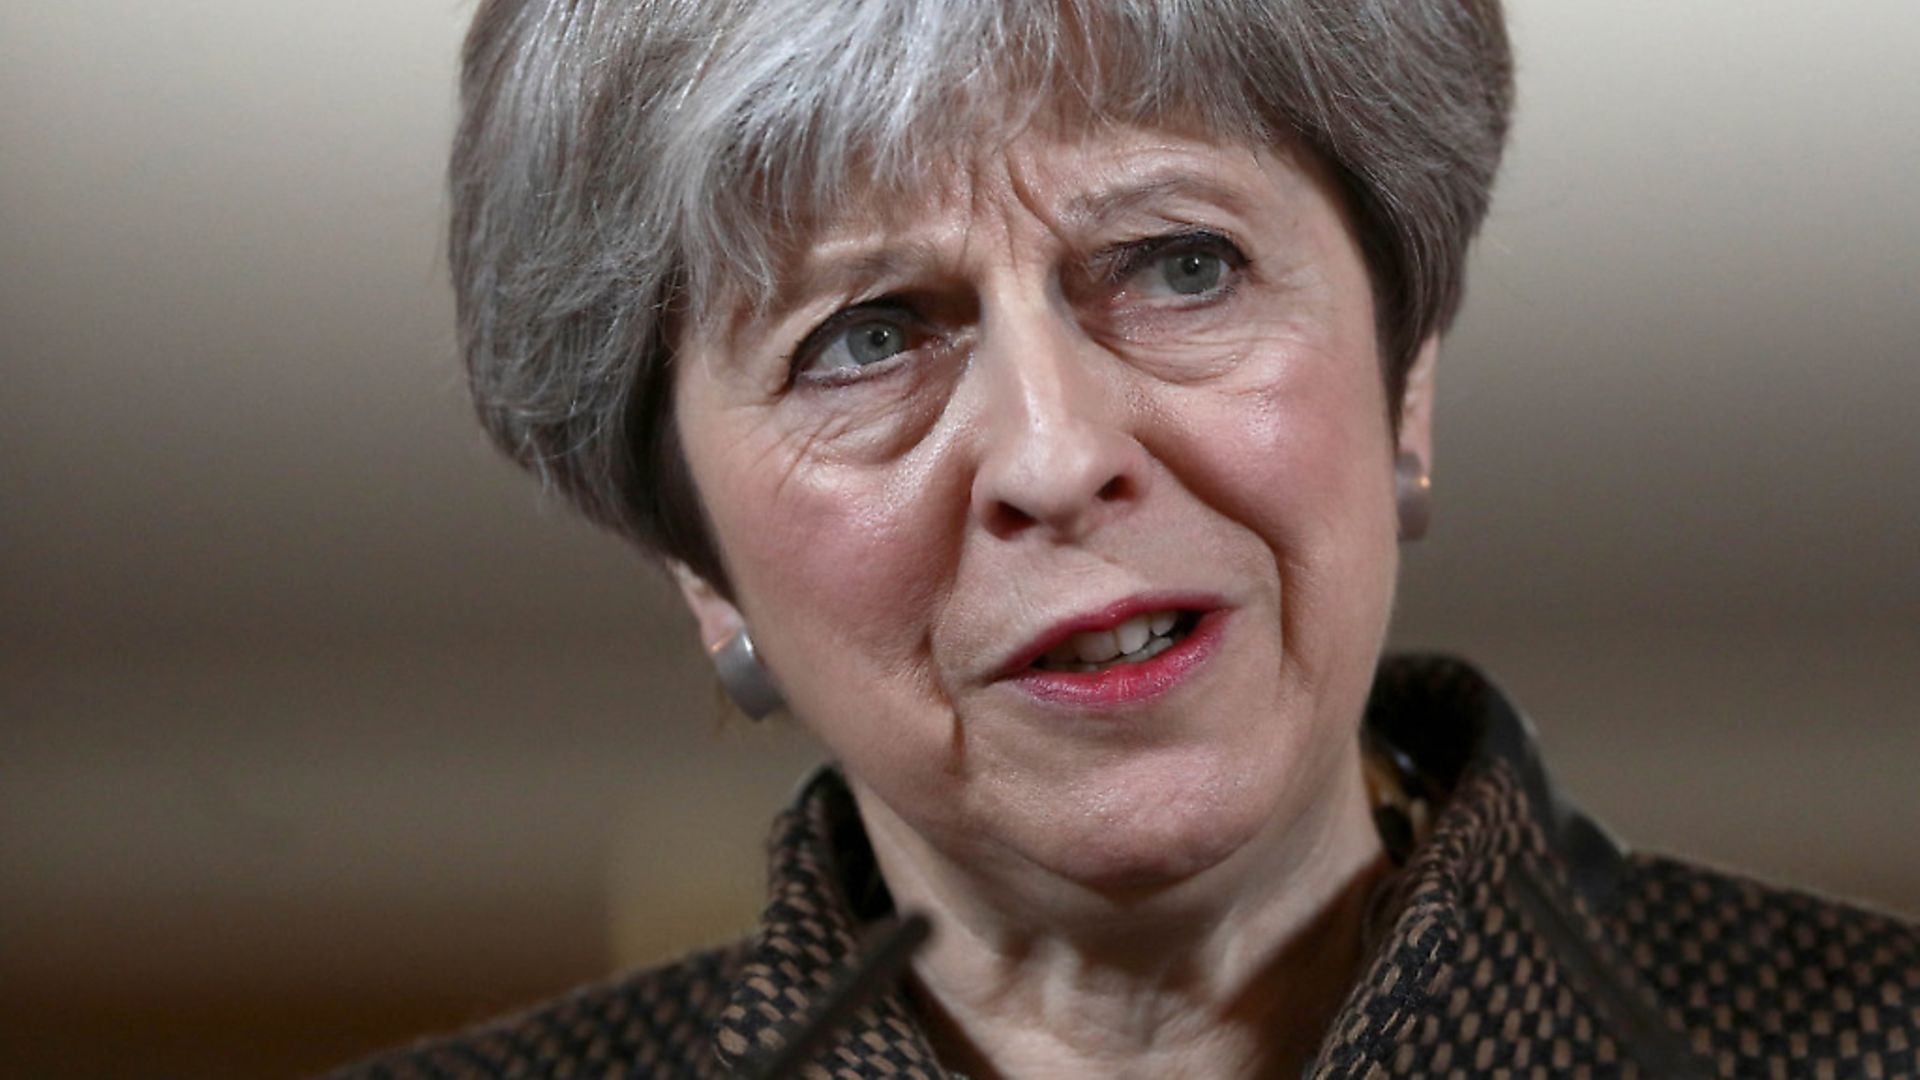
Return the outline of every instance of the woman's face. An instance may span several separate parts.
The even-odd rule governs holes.
[[[1041,876],[1106,890],[1168,884],[1271,847],[1306,854],[1358,800],[1356,728],[1387,623],[1396,566],[1392,456],[1367,271],[1336,195],[1321,169],[1301,160],[1138,128],[1073,139],[1031,132],[920,200],[873,207],[813,234],[772,306],[680,341],[675,405],[686,454],[734,585],[738,608],[696,585],[687,591],[709,641],[743,620],[794,711],[848,770],[877,845],[908,850],[1002,880]],[[1428,350],[1415,376],[1399,445],[1425,454]]]

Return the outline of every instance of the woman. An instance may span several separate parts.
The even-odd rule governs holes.
[[[1496,2],[953,2],[577,3],[483,2],[465,53],[464,118],[453,163],[453,259],[465,348],[483,421],[511,455],[671,567],[733,698],[755,716],[783,707],[833,754],[774,832],[771,905],[753,937],[368,1066],[368,1075],[1264,1076],[1273,1075],[1899,1075],[1920,1069],[1920,936],[1880,917],[1626,852],[1552,792],[1520,718],[1475,671],[1454,661],[1381,659],[1401,542],[1425,528],[1434,366],[1501,151],[1511,91],[1505,36]]]

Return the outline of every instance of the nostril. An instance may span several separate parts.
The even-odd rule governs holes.
[[[1003,501],[996,501],[988,511],[988,527],[992,533],[1003,538],[1011,537],[1036,524],[1037,520],[1034,516],[1011,504]]]
[[[1117,475],[1112,478],[1100,488],[1096,494],[1099,501],[1116,501],[1126,498],[1130,493],[1130,485],[1125,475]]]

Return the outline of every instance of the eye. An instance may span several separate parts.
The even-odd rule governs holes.
[[[922,321],[905,305],[889,303],[862,304],[837,313],[808,334],[794,354],[791,366],[794,375],[831,381],[859,376],[861,370],[878,365],[919,347],[929,335]]]
[[[888,358],[906,349],[906,335],[902,328],[886,321],[872,320],[852,325],[841,337],[850,361],[862,367]]]
[[[1173,237],[1155,238],[1137,244],[1124,254],[1115,277],[1122,291],[1143,298],[1163,298],[1175,300],[1204,299],[1223,294],[1233,287],[1235,273],[1246,265],[1246,260],[1237,247],[1224,237],[1211,233],[1191,233]]]
[[[1189,251],[1161,257],[1155,262],[1162,279],[1174,293],[1189,296],[1205,294],[1218,286],[1226,270],[1225,261],[1211,252]]]

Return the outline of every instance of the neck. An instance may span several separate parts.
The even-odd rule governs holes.
[[[1054,885],[1010,894],[1003,883],[985,884],[935,854],[868,797],[860,802],[882,869],[899,907],[927,912],[939,932],[914,966],[915,990],[943,1062],[971,1076],[1104,1075],[1297,1076],[1318,1051],[1327,1027],[1360,971],[1366,902],[1386,867],[1357,767],[1308,822],[1295,821],[1195,878],[1122,895]]]

